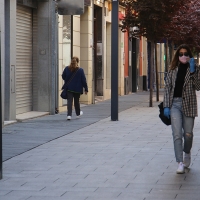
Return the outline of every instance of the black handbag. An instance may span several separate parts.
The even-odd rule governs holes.
[[[171,125],[171,118],[167,118],[164,114],[164,111],[163,102],[162,102],[158,105],[160,113],[159,116],[161,120],[164,124],[168,126],[169,125]]]
[[[67,88],[63,89],[60,95],[62,99],[68,99],[67,93],[67,89],[65,89]]]
[[[70,78],[70,80],[65,84],[64,85],[62,88],[63,88],[63,89],[60,95],[62,99],[68,99],[67,90],[68,90],[67,87],[76,74],[79,69],[79,67],[72,75]]]

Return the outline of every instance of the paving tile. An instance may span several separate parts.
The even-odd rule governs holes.
[[[0,190],[0,200],[2,195],[3,196],[4,196],[12,191],[13,190]]]
[[[128,200],[132,200],[130,199],[137,200],[144,200],[146,196],[146,194],[142,192],[142,193],[135,191],[137,192],[129,192],[125,191],[127,192],[122,192],[117,198],[117,200],[126,200],[124,199]]]
[[[69,191],[62,195],[63,198],[71,200],[71,199],[74,200],[83,200],[88,199],[86,198],[95,192],[87,192],[89,191],[85,192],[81,191],[82,192],[76,191]]]
[[[180,199],[187,200],[191,199],[194,200],[199,200],[199,197],[200,193],[199,192],[197,193],[189,192],[191,193],[184,194],[186,193],[182,194],[181,193],[176,196],[176,200],[182,200]]]
[[[161,200],[161,197],[157,197],[153,196],[154,197],[145,197],[145,200]],[[162,197],[162,200],[173,200],[170,198],[166,197]],[[185,200],[187,199],[182,199]],[[176,199],[176,198],[175,197],[175,199]]]
[[[11,199],[16,196],[17,197],[24,197],[22,198],[31,197],[32,195],[36,196],[47,197],[53,197],[55,198],[60,197],[66,192],[66,188],[65,190],[54,190],[56,191],[48,190],[34,191],[34,192],[30,190],[22,191],[13,190],[13,191],[6,195],[4,196],[8,197],[12,198]]]
[[[43,197],[35,196],[34,195],[25,200],[78,200],[79,199],[68,199],[65,197],[56,197],[57,198],[55,199],[55,197],[52,197],[46,196],[48,197],[41,196]]]

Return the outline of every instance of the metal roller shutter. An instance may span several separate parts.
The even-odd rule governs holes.
[[[33,75],[32,64],[32,9],[27,7],[19,6],[18,4],[17,9],[17,15],[16,36],[16,114],[18,114],[28,112],[32,110],[32,89]]]

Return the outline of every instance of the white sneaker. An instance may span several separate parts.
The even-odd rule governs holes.
[[[71,120],[71,116],[67,116],[67,120]]]
[[[191,153],[187,154],[188,153],[185,153],[184,158],[184,166],[188,168],[190,166],[191,160]]]
[[[181,174],[185,173],[184,165],[183,162],[181,162],[178,164],[178,168],[176,172],[177,174]]]
[[[77,119],[78,118],[82,115],[83,115],[83,111],[80,111],[80,115],[77,115]]]

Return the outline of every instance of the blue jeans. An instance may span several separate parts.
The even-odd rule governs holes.
[[[193,135],[193,130],[195,117],[187,117],[182,111],[182,98],[176,98],[176,96],[173,100],[172,106],[171,109],[171,122],[172,132],[174,144],[174,148],[176,160],[178,162],[183,162],[183,151],[186,153],[190,153],[191,147],[192,149]],[[183,137],[184,139],[184,144],[183,141]]]

